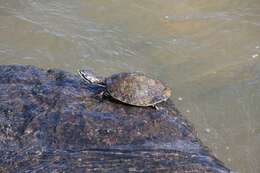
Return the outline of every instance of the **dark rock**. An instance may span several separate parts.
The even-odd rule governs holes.
[[[213,156],[197,137],[193,128],[178,111],[170,100],[159,105],[163,109],[157,110],[151,107],[137,107],[126,105],[107,98],[101,99],[95,96],[102,88],[84,82],[76,75],[64,71],[51,69],[46,71],[33,66],[11,65],[0,65],[0,172],[6,173],[21,172],[104,172],[112,173],[117,172],[192,172],[196,173],[207,172],[222,173],[231,172],[220,161]]]

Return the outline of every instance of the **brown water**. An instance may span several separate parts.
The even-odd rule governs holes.
[[[217,1],[203,0],[145,0],[141,1],[133,0],[33,0],[0,0],[0,64],[31,64],[46,68],[60,68],[74,72],[79,68],[88,67],[103,75],[107,75],[113,72],[124,71],[142,71],[166,82],[174,91],[172,98],[183,113],[195,126],[199,136],[227,166],[240,173],[260,173],[260,17],[260,0],[221,0]]]

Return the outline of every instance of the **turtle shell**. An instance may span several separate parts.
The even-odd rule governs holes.
[[[106,83],[107,90],[112,97],[120,101],[131,105],[140,106],[150,106],[166,100],[169,98],[171,94],[171,90],[163,85],[163,83],[158,80],[155,80],[148,77],[141,73],[133,72],[135,73],[121,73],[115,74],[105,79],[105,85]]]

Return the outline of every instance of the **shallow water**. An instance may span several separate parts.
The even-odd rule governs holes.
[[[194,125],[198,132],[199,136],[227,166],[240,173],[253,173],[260,172],[260,65],[260,0],[223,0],[219,1],[199,0],[194,1],[188,0],[183,1],[177,0],[145,0],[141,1],[119,0],[55,0],[0,0],[0,64],[31,64],[46,68],[60,68],[74,72],[80,68],[88,67],[103,75],[108,75],[114,72],[123,71],[142,71],[167,83],[174,91],[172,98],[183,113]]]

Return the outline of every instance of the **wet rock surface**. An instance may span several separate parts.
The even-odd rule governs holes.
[[[231,172],[220,161],[213,156],[197,137],[193,128],[178,111],[170,100],[164,103],[159,104],[160,110],[149,107],[136,107],[123,104],[108,97],[102,99],[96,95],[102,88],[84,82],[78,75],[55,69],[44,70],[33,66],[13,65],[0,65],[0,172],[6,173],[21,172],[113,172],[192,172],[196,173],[207,172],[222,173]]]

